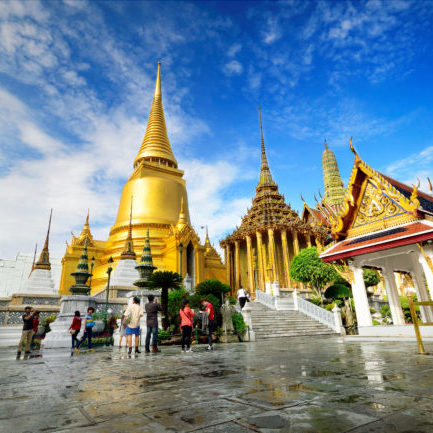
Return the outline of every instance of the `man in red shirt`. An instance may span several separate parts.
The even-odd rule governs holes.
[[[215,320],[214,312],[214,308],[212,304],[206,299],[202,299],[201,304],[205,311],[207,312],[208,316],[208,342],[209,344],[207,350],[209,351],[213,350],[212,334],[214,327],[214,318]]]

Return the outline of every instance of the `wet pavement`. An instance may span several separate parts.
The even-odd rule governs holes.
[[[128,358],[125,352],[106,348],[72,357],[65,351],[47,350],[39,357],[16,362],[13,349],[1,349],[0,357],[0,433],[47,432],[120,432],[227,432],[240,433],[263,432],[351,432],[355,433],[380,432],[433,432],[433,357],[416,355],[416,343],[404,342],[375,343],[364,341],[346,341],[339,337],[304,337],[300,338],[274,339],[252,343],[217,345],[215,352],[206,352],[204,345],[196,348],[194,353],[181,353],[179,347],[163,348],[160,354],[141,354]]]

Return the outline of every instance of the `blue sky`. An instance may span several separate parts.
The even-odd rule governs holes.
[[[0,187],[2,228],[0,232],[0,257],[12,257],[18,252],[31,253],[35,242],[42,244],[50,208],[54,207],[51,254],[61,256],[71,231],[79,232],[89,206],[93,233],[99,239],[105,239],[116,215],[121,188],[132,170],[132,164],[143,136],[152,98],[157,61],[162,61],[163,99],[171,144],[180,167],[185,170],[192,221],[202,237],[200,226],[207,224],[214,244],[237,225],[253,198],[259,170],[259,145],[258,104],[262,106],[265,139],[272,173],[287,201],[297,210],[301,210],[300,192],[312,203],[314,192],[323,187],[321,160],[325,136],[337,156],[343,180],[347,181],[353,161],[348,144],[351,135],[360,155],[375,168],[408,183],[433,174],[432,40],[433,1],[390,1],[155,2],[14,1],[0,1]]]

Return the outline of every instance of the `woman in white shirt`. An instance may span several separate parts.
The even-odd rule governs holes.
[[[242,288],[240,288],[237,293],[237,295],[241,310],[244,306],[245,306],[245,304],[248,300],[248,293]]]
[[[140,306],[140,300],[137,296],[133,298],[133,304],[129,305],[125,312],[125,318],[123,322],[127,322],[126,330],[126,334],[127,342],[129,349],[128,353],[131,354],[132,352],[132,335],[135,335],[135,353],[141,353],[138,348],[139,344],[140,324],[140,319],[144,314],[142,309]]]

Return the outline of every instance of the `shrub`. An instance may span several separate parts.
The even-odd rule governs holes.
[[[242,315],[243,314],[235,312],[232,317],[233,325],[236,333],[238,334],[242,334],[247,328]]]
[[[182,303],[185,298],[187,298],[188,292],[183,288],[181,288],[176,290],[172,290],[168,295],[168,307],[169,321],[171,325],[174,325],[174,328],[177,329],[180,323],[179,311]]]
[[[170,330],[165,330],[159,329],[158,332],[158,339],[161,340],[167,340],[171,338],[171,334]]]
[[[42,321],[42,325],[45,329],[45,333],[47,333],[51,331],[50,327],[50,323],[54,322],[56,319],[56,314],[52,314],[48,316]]]
[[[374,319],[373,320],[373,325],[378,326],[376,325],[380,325],[382,324],[378,321]]]

